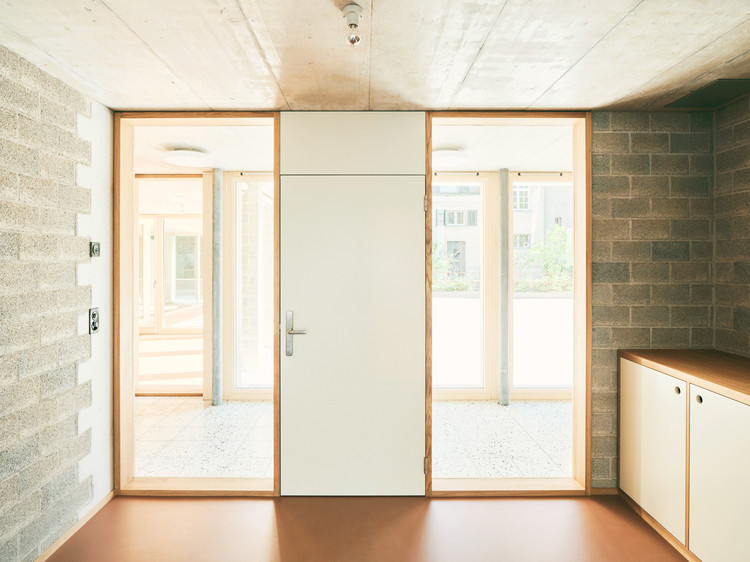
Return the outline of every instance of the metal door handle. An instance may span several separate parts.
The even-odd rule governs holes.
[[[295,330],[293,327],[293,311],[286,311],[286,356],[293,356],[293,335],[304,335],[308,332],[305,330]]]

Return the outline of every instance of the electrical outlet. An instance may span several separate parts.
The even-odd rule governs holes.
[[[99,332],[100,320],[99,311],[98,307],[89,309],[89,333],[92,334]]]
[[[90,242],[90,256],[93,257],[99,257],[101,253],[100,242]]]

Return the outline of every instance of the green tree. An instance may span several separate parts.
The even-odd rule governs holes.
[[[440,292],[457,292],[468,291],[470,287],[470,282],[462,275],[452,270],[450,258],[445,250],[438,248],[437,242],[433,242],[432,255],[432,285],[433,291]]]
[[[556,223],[546,234],[544,243],[534,245],[525,252],[515,252],[514,257],[516,275],[514,279],[514,287],[516,291],[527,292],[554,292],[571,291],[573,283],[572,241],[568,236],[567,230]]]

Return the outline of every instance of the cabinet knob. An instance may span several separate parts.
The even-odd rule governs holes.
[[[675,386],[674,390],[677,395],[681,394],[681,390],[679,386]]]
[[[697,395],[696,397],[696,401],[700,404],[701,403],[703,403],[703,399],[701,395]]]

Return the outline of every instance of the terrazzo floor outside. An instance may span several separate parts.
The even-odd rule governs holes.
[[[273,478],[273,409],[270,401],[244,402],[229,402],[217,407],[210,406],[199,397],[135,397],[135,472],[136,476],[239,477]],[[572,470],[572,411],[570,401],[515,401],[509,406],[501,406],[491,401],[450,401],[433,403],[433,478],[483,478],[570,477]]]
[[[495,478],[572,477],[572,405],[570,401],[514,401],[508,406],[502,406],[493,401],[435,401],[432,410],[433,478]]]
[[[201,397],[135,397],[135,476],[226,477],[242,477],[273,478],[273,410],[271,401],[228,402],[216,407],[204,402]]]

